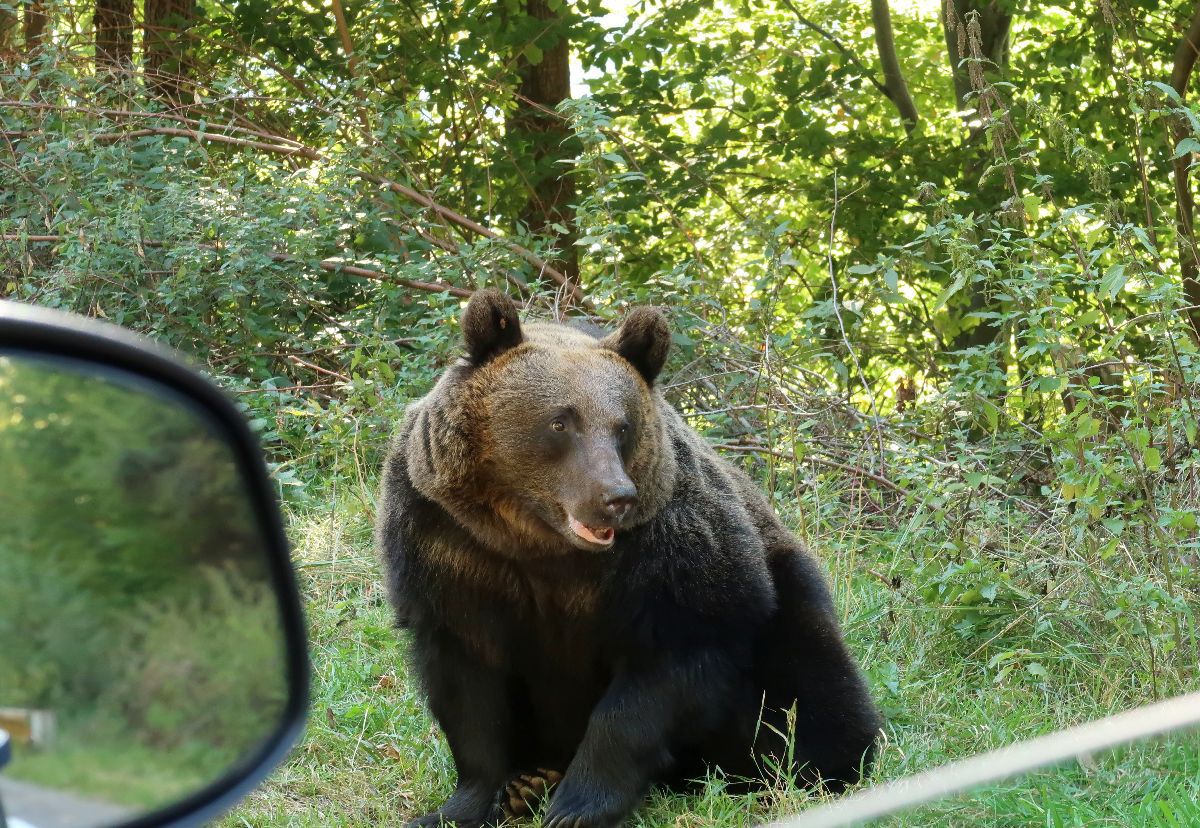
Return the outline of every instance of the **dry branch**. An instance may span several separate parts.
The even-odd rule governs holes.
[[[468,298],[474,294],[472,290],[453,286],[446,283],[406,279],[366,268],[348,264],[332,259],[325,259],[316,263],[321,269],[331,272],[338,272],[384,282],[392,283],[418,290],[437,293],[446,292],[461,298]],[[286,254],[268,253],[269,257],[276,261],[282,262],[304,264],[303,260]]]
[[[725,450],[748,453],[766,454],[778,458],[795,462],[810,462],[839,470],[849,474],[863,477],[906,497],[910,494],[903,488],[889,479],[859,467],[853,466],[814,454],[807,454],[801,459],[792,454],[761,446],[741,444],[716,444],[714,448]]]
[[[39,101],[0,100],[0,108],[6,108],[51,111],[68,111],[74,114],[81,114],[112,119],[155,119],[175,121],[206,131],[229,132],[243,133],[296,146],[303,146],[298,142],[287,137],[248,128],[225,124],[210,123],[185,116],[173,110],[161,111],[134,110],[106,108],[91,108],[68,106]]]
[[[160,135],[189,138],[198,142],[209,141],[250,148],[283,155],[297,155],[315,161],[324,159],[320,153],[302,145],[275,144],[235,137],[208,131],[157,126],[145,127],[125,132],[101,133],[90,136],[97,142],[106,143],[152,135]]]
[[[339,372],[324,367],[303,359],[295,354],[288,354],[285,358],[289,361],[311,370],[315,372],[327,375],[346,383],[351,382],[351,378]]]
[[[446,283],[407,279],[371,269],[345,263],[335,259],[323,259],[315,264],[323,270],[330,272],[343,273],[382,282],[395,284],[417,290],[438,293],[446,292],[461,298],[468,298],[473,294],[472,290],[451,285]],[[32,235],[8,233],[0,235],[0,241],[22,241],[40,243],[58,243],[73,237],[62,235]],[[307,264],[306,260],[286,254],[273,252],[262,254],[275,261],[283,263]],[[228,252],[228,248],[218,245],[203,243],[196,245],[203,249],[221,252]],[[165,242],[154,240],[139,241],[141,246],[161,248],[169,246]]]

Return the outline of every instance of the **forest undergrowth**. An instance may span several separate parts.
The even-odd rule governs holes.
[[[452,787],[453,763],[406,669],[402,638],[392,625],[370,540],[378,476],[390,432],[459,351],[457,315],[474,289],[500,287],[538,318],[584,317],[611,327],[637,303],[667,307],[674,333],[663,393],[724,455],[745,466],[825,565],[848,635],[887,719],[877,779],[889,779],[1194,689],[1200,660],[1200,440],[1200,264],[1191,227],[1187,170],[1200,150],[1200,115],[1168,79],[1175,26],[1109,5],[1031,10],[998,22],[967,15],[945,40],[938,15],[897,17],[897,41],[922,119],[901,121],[871,70],[847,52],[873,44],[868,4],[788,2],[747,5],[737,23],[697,4],[648,4],[606,35],[595,3],[567,22],[593,76],[591,91],[535,113],[553,121],[559,157],[528,145],[518,69],[544,53],[517,17],[475,15],[471,3],[443,5],[416,20],[388,3],[351,21],[381,43],[421,43],[407,63],[363,53],[360,64],[322,57],[215,4],[197,31],[194,95],[166,102],[134,74],[96,70],[84,14],[62,17],[32,58],[0,68],[0,297],[83,313],[141,332],[184,352],[231,394],[262,441],[286,510],[308,614],[316,679],[308,735],[287,763],[222,826],[397,825],[437,804]],[[1200,741],[1182,734],[1032,775],[896,818],[887,825],[1200,825]],[[654,795],[633,819],[643,826],[737,826],[802,808],[815,795],[780,785],[753,796],[728,796],[716,776],[694,797]],[[531,170],[549,167],[572,182],[571,217],[537,228],[525,219]],[[1011,33],[1004,55],[988,48],[992,23]],[[953,87],[943,65],[948,43],[955,51]]]

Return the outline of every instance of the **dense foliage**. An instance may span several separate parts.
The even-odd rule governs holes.
[[[853,571],[883,588],[870,608],[886,642],[898,604],[927,608],[945,649],[986,682],[1070,689],[1081,666],[1105,676],[1102,708],[1113,710],[1194,681],[1197,658],[1197,349],[1200,303],[1188,168],[1200,147],[1200,114],[1188,104],[1200,13],[1177,0],[1023,3],[1012,0],[781,0],[719,3],[639,2],[333,0],[329,7],[290,2],[198,0],[180,5],[189,24],[113,59],[91,6],[55,5],[45,31],[16,44],[0,84],[0,295],[89,313],[150,333],[191,353],[237,396],[267,443],[278,479],[301,513],[350,488],[369,493],[391,425],[455,352],[460,299],[482,285],[505,287],[540,315],[589,314],[609,322],[638,301],[670,306],[677,333],[668,393],[714,441],[751,464],[803,531],[864,550]],[[885,657],[871,668],[886,697],[905,666]],[[167,92],[148,70],[153,56],[176,69]],[[897,689],[892,721],[913,721]],[[27,24],[47,7],[20,3]]]

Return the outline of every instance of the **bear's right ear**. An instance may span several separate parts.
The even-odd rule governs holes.
[[[523,341],[517,306],[508,296],[496,290],[486,289],[473,294],[461,318],[461,327],[469,360],[476,365],[480,365],[497,355],[518,345]]]

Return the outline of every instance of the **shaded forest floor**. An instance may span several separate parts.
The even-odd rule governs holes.
[[[224,826],[396,826],[438,804],[450,792],[454,768],[448,751],[406,672],[402,647],[391,620],[371,544],[371,493],[361,484],[321,505],[292,509],[290,530],[307,604],[315,677],[312,712],[305,738],[286,765],[220,824]],[[1059,657],[1047,657],[1052,648],[1043,641],[1040,661],[1032,649],[982,651],[949,628],[937,607],[905,597],[905,587],[885,578],[894,555],[904,554],[913,541],[896,532],[858,531],[808,523],[801,532],[819,552],[834,586],[852,647],[862,660],[889,722],[877,779],[895,779],[945,762],[1184,691],[1187,671],[1157,666],[1152,685],[1129,678],[1144,673],[1145,654],[1122,642],[1057,639]],[[972,825],[1001,826],[1200,825],[1200,738],[1193,734],[1141,745],[976,792],[887,821],[889,826]],[[741,826],[802,809],[812,796],[801,791],[778,790],[744,798],[724,795],[719,780],[711,780],[699,795],[686,797],[654,793],[630,823],[645,826]],[[784,516],[794,526],[801,523],[798,513]]]

